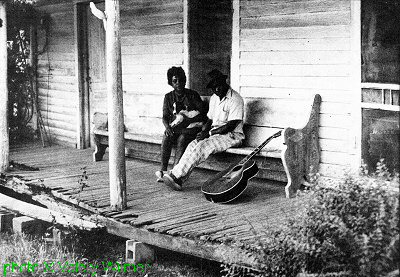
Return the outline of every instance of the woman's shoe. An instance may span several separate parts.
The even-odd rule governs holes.
[[[157,178],[157,182],[163,182],[163,180],[164,172],[162,171],[156,171],[155,174]]]

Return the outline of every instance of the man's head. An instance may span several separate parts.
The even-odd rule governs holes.
[[[186,76],[184,70],[181,68],[183,67],[172,67],[168,69],[167,74],[168,84],[173,87],[175,91],[181,92],[185,88],[186,82]]]
[[[217,69],[213,70],[207,74],[211,79],[211,81],[207,84],[206,88],[210,88],[213,92],[214,93],[221,98],[225,96],[229,88],[228,83],[227,85],[226,80],[228,76],[224,74]]]

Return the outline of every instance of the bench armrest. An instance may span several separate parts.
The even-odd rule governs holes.
[[[295,196],[296,192],[304,182],[304,180],[309,180],[311,174],[317,173],[320,159],[320,149],[318,139],[319,113],[320,112],[321,96],[317,94],[313,97],[308,123],[302,128],[296,129],[291,127],[285,128],[283,132],[284,148],[282,152],[282,161],[288,178],[288,182],[285,188],[286,196],[287,198]]]

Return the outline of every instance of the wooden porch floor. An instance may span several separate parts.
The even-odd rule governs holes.
[[[154,173],[160,165],[151,162],[126,158],[128,210],[121,212],[113,212],[109,210],[108,153],[101,162],[92,162],[92,149],[81,150],[59,146],[43,147],[39,144],[27,144],[11,147],[10,154],[10,161],[39,169],[38,171],[20,170],[11,171],[11,175],[17,175],[26,182],[41,184],[51,189],[53,195],[114,220],[125,226],[135,234],[126,236],[145,242],[173,250],[213,259],[219,259],[226,254],[205,255],[204,248],[211,247],[213,252],[218,251],[218,245],[226,245],[226,240],[250,244],[254,244],[265,239],[263,231],[267,228],[274,228],[293,215],[299,210],[301,203],[298,199],[285,199],[284,183],[263,180],[255,178],[249,181],[249,185],[245,192],[236,200],[229,204],[217,204],[206,201],[200,189],[202,182],[216,172],[198,169],[194,171],[181,192],[172,191],[162,183],[156,182]],[[195,246],[200,240],[203,244],[198,253],[194,250],[189,251],[180,249],[184,245],[190,246],[192,240]],[[81,189],[80,179],[85,169],[88,187]],[[240,263],[251,263],[244,261],[236,261]],[[141,234],[146,237],[141,238]],[[160,239],[165,241],[160,243]]]

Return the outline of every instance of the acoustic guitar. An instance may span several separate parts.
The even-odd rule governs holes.
[[[261,145],[256,148],[247,156],[237,164],[232,164],[226,169],[217,174],[208,180],[203,184],[201,189],[204,195],[207,200],[216,203],[226,203],[235,199],[243,193],[247,186],[248,180],[252,178],[257,174],[259,170],[256,163],[251,160],[256,154],[260,152],[262,148],[266,146],[272,139],[280,136],[282,131],[279,131],[264,141]]]

